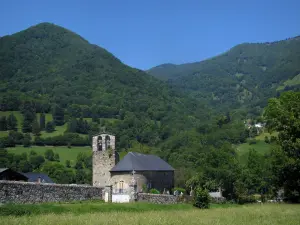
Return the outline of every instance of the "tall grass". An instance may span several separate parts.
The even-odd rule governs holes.
[[[273,205],[255,205],[230,208],[219,208],[204,210],[197,209],[179,210],[180,209],[153,211],[153,210],[141,212],[131,211],[126,212],[122,211],[98,212],[94,212],[78,215],[70,213],[39,215],[16,217],[11,216],[1,217],[0,222],[2,224],[19,224],[32,225],[37,224],[41,225],[60,224],[111,224],[147,224],[151,225],[158,224],[167,225],[176,224],[191,225],[195,224],[199,225],[203,224],[218,225],[272,225],[284,224],[287,225],[296,225],[300,224],[300,205],[295,205],[275,204]]]
[[[148,203],[127,203],[123,204],[115,203],[105,203],[98,201],[82,201],[84,202],[62,203],[55,203],[33,204],[7,204],[0,207],[0,216],[17,216],[32,215],[51,214],[55,214],[72,213],[77,215],[82,214],[96,212],[133,212],[158,211],[177,210],[184,210],[194,208],[190,205],[186,204],[160,205]]]

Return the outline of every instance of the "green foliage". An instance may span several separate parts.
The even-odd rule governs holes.
[[[178,187],[174,187],[172,190],[173,194],[176,190],[177,191],[180,193],[183,192],[181,193],[186,194],[186,189]]]
[[[53,106],[52,113],[53,121],[56,126],[59,126],[64,125],[65,121],[64,120],[64,112],[63,108],[62,108],[56,104]]]
[[[46,120],[45,115],[46,114],[42,113],[40,115],[39,127],[40,125],[40,130],[44,130],[46,126]]]
[[[194,191],[194,196],[193,205],[198,208],[205,209],[209,208],[210,201],[210,197],[208,191],[199,187],[196,187]]]
[[[0,131],[6,131],[7,129],[7,121],[5,116],[1,116],[3,117],[0,117]]]
[[[26,147],[30,147],[31,145],[31,138],[30,134],[26,133],[24,136],[23,141],[23,146]]]
[[[151,189],[150,188],[149,193],[154,194],[160,194],[159,190],[155,189]]]
[[[264,114],[267,120],[267,124],[269,129],[278,131],[278,142],[280,146],[280,149],[274,149],[272,153],[273,167],[273,171],[277,187],[284,187],[286,197],[289,201],[300,202],[300,194],[299,190],[300,176],[300,140],[300,92],[293,92],[289,91],[284,93],[278,98],[274,98],[270,99]]]
[[[50,161],[55,161],[54,158],[54,153],[52,149],[47,149],[45,152],[45,159],[46,159]]]
[[[55,123],[52,121],[48,122],[47,122],[45,130],[47,130],[45,131],[49,133],[54,132],[55,128]]]
[[[71,164],[70,160],[66,160],[65,163],[65,165],[67,168],[71,168]]]
[[[35,118],[32,124],[32,133],[36,136],[40,136],[41,135],[40,131],[41,131],[39,124]]]
[[[144,193],[148,193],[149,191],[148,186],[145,184],[143,184],[142,189],[143,194]]]
[[[13,113],[12,113],[8,116],[7,121],[7,128],[8,130],[12,130],[17,131],[17,124],[18,126],[17,121],[17,119]]]

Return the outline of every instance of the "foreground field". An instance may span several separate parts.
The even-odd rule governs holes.
[[[214,208],[206,210],[201,210],[193,208],[190,206],[184,206],[181,208],[177,206],[164,206],[154,205],[145,207],[143,204],[138,204],[134,207],[133,204],[120,204],[115,208],[116,204],[99,204],[104,206],[97,209],[100,212],[95,212],[96,209],[89,213],[80,213],[80,211],[69,213],[54,213],[42,215],[30,215],[17,217],[15,216],[4,216],[0,217],[1,224],[44,224],[42,225],[51,224],[208,224],[212,225],[216,224],[221,225],[230,225],[241,224],[245,225],[249,224],[272,225],[282,224],[289,225],[300,224],[300,205],[272,204],[274,205],[250,205],[237,207],[223,208]],[[137,210],[140,207],[145,210]],[[106,206],[108,208],[102,211],[101,208],[105,209]]]

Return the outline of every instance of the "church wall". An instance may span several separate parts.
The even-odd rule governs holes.
[[[165,188],[166,192],[167,190],[171,191],[174,186],[174,172],[172,171],[136,171],[135,175],[134,176],[137,183],[137,190],[138,192],[142,192],[143,186],[144,184],[151,188],[149,189],[154,188],[162,192],[163,192]],[[110,182],[113,187],[113,191],[114,190],[120,189],[118,185],[120,181],[124,181],[124,189],[128,188],[129,183],[130,184],[132,177],[131,172],[127,171],[125,172],[111,172],[111,180]]]
[[[123,181],[123,188],[124,190],[128,190],[130,183],[131,185],[132,176],[131,172],[127,171],[123,172],[111,172],[111,178],[110,183],[113,187],[113,192],[117,192],[118,189],[120,189],[120,181]],[[137,191],[139,192],[142,190],[143,184],[147,184],[147,180],[146,177],[138,172],[137,171],[134,175],[137,185]]]
[[[149,186],[150,190],[152,188],[154,188],[158,190],[162,193],[164,190],[164,188],[167,192],[167,190],[171,191],[174,186],[174,172],[172,171],[144,171],[143,174],[147,179]]]

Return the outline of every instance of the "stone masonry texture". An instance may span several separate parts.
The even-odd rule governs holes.
[[[156,194],[142,193],[138,193],[138,196],[137,201],[140,202],[147,202],[159,204],[175,204],[179,203],[179,196],[170,195]]]
[[[62,201],[66,202],[70,201],[87,200],[98,200],[102,199],[102,195],[103,189],[98,187],[86,186],[78,186],[58,184],[43,184],[27,182],[11,181],[0,181],[0,203],[31,203],[54,202],[58,202]]]

